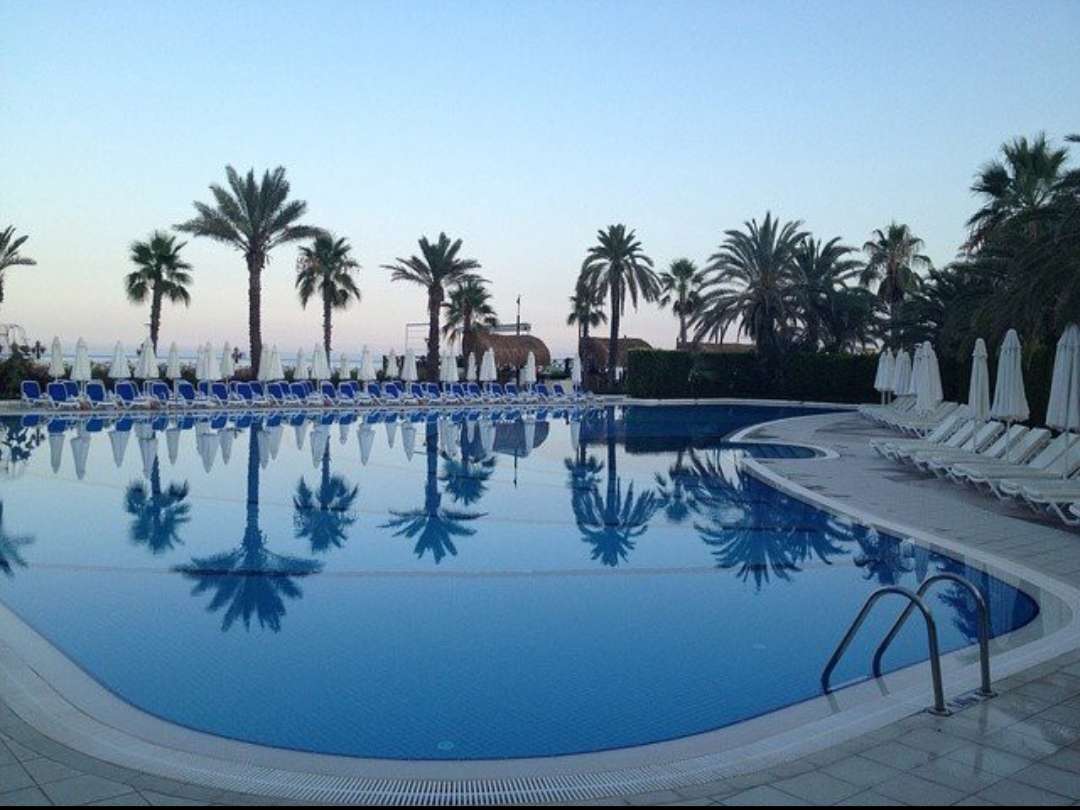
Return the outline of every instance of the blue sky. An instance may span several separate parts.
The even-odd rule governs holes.
[[[573,279],[597,228],[619,220],[634,226],[659,267],[684,254],[703,263],[725,230],[770,209],[784,218],[800,218],[817,234],[858,244],[893,218],[910,223],[938,264],[951,260],[975,202],[968,189],[974,172],[1009,137],[1045,130],[1054,139],[1080,129],[1080,2],[904,2],[632,2],[368,3],[32,2],[0,0],[0,105],[4,162],[0,219],[32,237],[26,248],[40,266],[11,272],[0,319],[22,322],[34,337],[136,342],[144,335],[145,311],[124,302],[121,285],[130,240],[190,217],[192,199],[208,199],[207,184],[223,181],[223,166],[286,167],[295,194],[309,202],[309,221],[351,238],[361,262],[364,301],[338,317],[336,348],[402,347],[405,322],[424,318],[424,299],[415,288],[391,284],[379,265],[414,251],[417,236],[445,230],[482,262],[502,318],[513,320],[515,295],[523,296],[523,315],[558,353],[574,346],[574,333],[563,324]],[[186,249],[196,277],[191,310],[166,309],[163,340],[246,342],[246,281],[242,258],[221,245],[193,242]],[[264,279],[264,337],[290,351],[319,339],[319,313],[301,310],[292,287],[295,248],[279,248]],[[675,319],[648,306],[627,318],[626,332],[662,345],[673,344]]]

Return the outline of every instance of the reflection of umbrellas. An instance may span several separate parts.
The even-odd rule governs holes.
[[[531,452],[535,444],[536,422],[535,418],[527,414],[523,419],[524,447],[526,456]]]
[[[181,378],[181,366],[178,347],[174,340],[170,346],[168,354],[166,373],[166,378],[174,381]]]
[[[168,457],[171,465],[175,465],[178,457],[180,433],[179,427],[173,426],[165,430]]]
[[[489,456],[493,453],[495,441],[495,427],[490,417],[486,416],[479,421],[479,429],[480,443],[485,456]]]
[[[494,382],[497,378],[497,373],[495,364],[494,351],[489,347],[484,353],[479,374],[479,378],[481,382]]]
[[[228,429],[220,430],[218,435],[222,460],[223,464],[227,465],[231,457],[231,452],[234,436],[234,432]]]
[[[414,454],[416,429],[412,422],[406,422],[402,424],[401,430],[403,449],[406,456],[407,460],[411,460]]]
[[[364,422],[359,426],[358,436],[360,455],[362,465],[366,466],[369,460],[373,445],[374,437],[374,428],[368,422]]]
[[[265,430],[258,430],[254,435],[254,439],[257,443],[257,450],[259,465],[264,469],[268,467],[271,457],[271,450],[270,448],[271,442],[269,433]]]
[[[575,452],[579,449],[580,443],[580,439],[581,423],[579,419],[573,419],[570,421],[569,428],[570,438],[572,447]]]
[[[306,420],[301,418],[293,422],[295,443],[298,450],[303,448],[304,440],[308,425]]]
[[[57,379],[63,377],[66,373],[66,369],[63,356],[62,344],[58,336],[55,336],[51,342],[50,355],[50,361],[48,371],[49,378]]]
[[[329,380],[331,375],[328,358],[324,347],[320,344],[316,344],[313,351],[312,358],[312,378],[319,381]]]
[[[280,449],[283,433],[283,426],[279,423],[271,426],[269,430],[270,440],[270,457],[275,460]]]
[[[52,471],[55,473],[59,472],[62,460],[63,449],[65,438],[62,430],[53,431],[51,429],[48,435],[48,440],[50,448],[50,463]]]
[[[196,444],[198,453],[203,463],[204,471],[209,473],[213,466],[219,444],[218,438],[215,432],[207,432],[196,437]]]
[[[313,467],[318,469],[326,451],[329,440],[329,433],[326,426],[319,424],[314,427],[310,435],[310,445]]]
[[[118,422],[114,429],[108,432],[111,445],[114,462],[117,468],[122,466],[123,461],[130,436],[130,428],[121,429],[121,424]]]
[[[114,380],[129,379],[131,375],[131,367],[125,353],[121,342],[117,341],[115,345],[108,372],[108,377]]]
[[[414,351],[410,348],[407,349],[401,371],[401,377],[404,382],[413,382],[417,381],[418,377]]]
[[[142,460],[144,477],[149,479],[155,463],[157,459],[157,453],[158,449],[156,433],[150,430],[149,435],[139,436],[139,443],[140,453]]]
[[[148,380],[158,378],[160,373],[156,357],[153,346],[149,338],[146,338],[142,344],[138,361],[133,375],[138,379]]]
[[[91,437],[90,433],[79,433],[70,442],[77,479],[82,480],[85,476],[88,453]]]
[[[384,422],[388,447],[392,449],[394,446],[396,435],[398,421],[396,417],[387,417]]]

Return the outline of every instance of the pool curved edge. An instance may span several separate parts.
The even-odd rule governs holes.
[[[20,718],[53,740],[98,759],[153,775],[222,789],[311,802],[370,802],[443,804],[578,801],[673,788],[762,769],[872,731],[923,709],[930,701],[928,666],[924,663],[713,732],[661,743],[618,750],[558,757],[505,760],[399,762],[303,753],[238,742],[187,729],[141,712],[106,690],[5,607],[0,604],[0,697]],[[999,679],[1080,646],[1080,591],[1040,573],[969,546],[890,522],[804,488],[759,461],[744,459],[743,469],[768,485],[820,508],[946,553],[1028,592],[1039,601],[1040,614],[1032,623],[992,641],[994,678]],[[942,657],[947,698],[953,698],[978,686],[977,654],[973,646]],[[840,458],[832,449],[805,443],[820,454],[806,462],[827,464]],[[732,439],[751,442],[750,434],[776,422],[765,422],[737,432]],[[785,423],[819,416],[779,419]]]

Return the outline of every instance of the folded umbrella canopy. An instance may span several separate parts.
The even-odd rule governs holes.
[[[358,432],[358,440],[360,452],[360,457],[362,465],[366,466],[370,458],[375,434],[373,426],[367,422],[363,422],[360,426]]]
[[[303,348],[299,348],[296,357],[294,371],[294,380],[303,380],[310,379],[310,369]]]
[[[86,342],[80,337],[77,342],[74,362],[71,370],[70,379],[77,382],[84,383],[90,380],[92,376],[88,350]]]
[[[988,367],[987,359],[988,355],[985,343],[981,337],[976,341],[972,356],[972,368],[969,384],[968,405],[972,418],[983,422],[988,418],[990,409]]]
[[[894,363],[894,374],[892,391],[897,396],[901,396],[906,395],[910,382],[912,368],[911,359],[907,351],[901,350],[897,352]]]
[[[235,375],[235,363],[234,363],[230,344],[227,340],[223,346],[222,354],[220,364],[220,376],[222,380],[229,380]]]
[[[410,347],[406,352],[402,366],[401,373],[401,377],[404,382],[416,382],[418,378],[415,356],[413,351]]]
[[[160,373],[155,353],[150,339],[146,338],[141,345],[139,358],[133,374],[137,379],[149,380],[158,378]]]
[[[363,382],[374,382],[377,378],[377,376],[371,352],[366,345],[362,352],[360,365],[358,373],[359,380]]]
[[[270,375],[270,380],[281,380],[285,379],[285,375],[277,345],[273,345],[271,352],[271,360],[270,367],[268,371]]]
[[[521,375],[521,382],[525,385],[531,385],[537,383],[537,375],[536,362],[534,353],[530,350],[527,355],[525,365]]]
[[[386,374],[387,378],[393,380],[398,378],[400,373],[398,357],[392,348],[386,358]]]
[[[66,372],[61,341],[58,336],[55,335],[51,343],[50,354],[50,361],[48,371],[49,378],[58,379],[64,376]]]
[[[1026,395],[1022,369],[1022,349],[1016,329],[1010,329],[1007,334],[999,350],[994,395],[990,413],[991,418],[1005,421],[1010,429],[1013,422],[1026,420],[1030,414]],[[1009,447],[1006,447],[1006,460],[1008,460]]]
[[[110,379],[117,380],[129,379],[131,376],[131,366],[124,350],[121,342],[117,341],[115,345],[110,364],[107,374]]]
[[[495,382],[497,379],[497,372],[493,350],[489,347],[484,353],[479,374],[479,378],[481,382]]]
[[[352,366],[344,352],[339,354],[339,360],[337,366],[337,373],[340,380],[347,380],[351,378],[352,370]]]
[[[918,381],[922,373],[922,368],[925,363],[925,344],[918,344],[915,349],[912,362],[911,373],[908,381],[908,385],[904,393],[909,396],[917,397],[917,387]]]
[[[475,352],[468,354],[466,373],[465,377],[468,382],[476,382],[478,378],[478,366]]]
[[[328,356],[323,345],[317,343],[313,349],[312,360],[312,378],[318,381],[325,381],[330,379],[331,375]]]
[[[574,386],[580,386],[582,383],[582,376],[581,361],[579,356],[574,356],[571,361],[571,381]],[[890,388],[887,390],[892,390],[892,384],[890,379]]]
[[[886,348],[879,355],[874,382],[874,389],[880,393],[883,398],[888,393],[892,391],[893,375],[895,361],[891,350]]]
[[[1057,345],[1045,425],[1064,431],[1077,431],[1080,427],[1080,327],[1071,323],[1065,330]],[[1073,443],[1071,439],[1068,443],[1068,451],[1071,451]]]
[[[182,378],[182,370],[180,360],[178,346],[174,340],[170,345],[167,357],[166,370],[166,378],[174,381]]]
[[[413,457],[415,446],[416,429],[412,422],[404,422],[401,427],[401,431],[403,450],[408,461]]]

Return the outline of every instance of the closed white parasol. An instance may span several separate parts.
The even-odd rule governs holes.
[[[980,338],[976,341],[972,356],[972,366],[969,384],[968,405],[972,418],[982,422],[988,418],[990,409],[988,365],[987,360],[988,354],[984,340]]]

